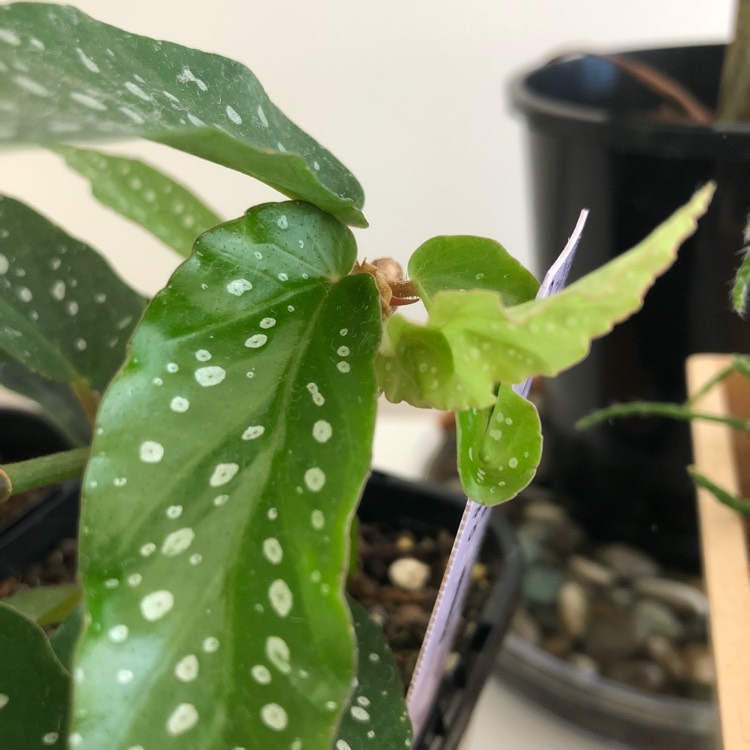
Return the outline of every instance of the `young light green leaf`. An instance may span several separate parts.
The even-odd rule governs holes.
[[[461,483],[468,497],[479,503],[491,505],[513,498],[530,483],[534,476],[541,457],[542,445],[541,425],[537,411],[532,403],[515,392],[509,385],[499,385],[495,407],[483,409],[472,409],[457,413],[458,466]]]
[[[408,267],[409,278],[417,286],[420,296],[426,307],[430,309],[432,298],[441,291],[456,290],[487,289],[500,293],[504,305],[513,306],[535,298],[539,285],[534,276],[499,243],[491,239],[469,236],[440,236],[427,241],[416,250],[410,259]]]
[[[380,303],[373,277],[350,274],[357,253],[351,232],[329,215],[304,202],[263,205],[198,237],[194,253],[152,302],[132,340],[130,359],[103,398],[84,490],[81,549],[86,604],[95,624],[84,633],[76,661],[84,677],[76,689],[74,729],[84,737],[79,750],[137,746],[167,748],[186,742],[193,748],[287,749],[300,739],[308,750],[329,750],[354,677],[354,641],[343,589],[349,554],[349,525],[369,468],[376,400],[373,360],[380,336]]]
[[[339,727],[335,750],[372,750],[376,748],[403,749],[412,747],[412,728],[407,711],[404,696],[404,688],[394,659],[383,631],[357,602],[349,598],[349,604],[354,622],[358,648],[357,682]]]
[[[42,750],[65,750],[68,724],[70,677],[56,658],[45,634],[38,626],[8,605],[0,602],[0,664],[0,748],[38,748]]]
[[[91,437],[91,429],[80,403],[69,385],[50,380],[33,372],[15,361],[0,361],[0,382],[3,386],[37,402],[41,407],[46,417],[70,442],[74,446],[89,444]]]
[[[440,292],[433,298],[428,323],[422,326],[395,316],[390,320],[377,366],[380,383],[388,399],[395,402],[405,400],[414,405],[459,410],[490,407],[494,401],[494,387],[497,382],[518,383],[533,375],[552,376],[576,363],[586,356],[592,339],[607,333],[616,324],[640,308],[644,296],[657,277],[671,265],[681,242],[695,230],[697,220],[706,210],[714,191],[712,183],[698,191],[692,199],[637,246],[553,296],[534,300],[510,308],[503,306],[499,294],[481,290],[469,292]]]
[[[308,200],[353,225],[366,226],[362,213],[363,193],[357,181],[339,161],[290,121],[270,100],[257,79],[245,66],[227,58],[129,33],[93,19],[74,8],[49,3],[14,3],[0,8],[0,143],[48,143],[138,137],[160,142],[258,178],[288,196]]]
[[[13,608],[41,627],[60,623],[70,616],[77,606],[81,598],[81,592],[80,587],[74,584],[43,586],[21,590],[5,600],[5,603]]]
[[[99,254],[20,202],[0,195],[0,349],[10,358],[45,377],[59,382],[83,384],[92,390],[103,390],[123,361],[126,343],[145,306],[145,300],[122,281]]]
[[[65,146],[58,146],[53,149],[62,155],[69,166],[90,181],[93,194],[101,203],[119,213],[149,231],[182,256],[186,257],[190,255],[195,238],[201,232],[221,222],[220,218],[191,192],[182,185],[144,162],[92,150]]]

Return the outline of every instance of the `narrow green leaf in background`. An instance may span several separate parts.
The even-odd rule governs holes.
[[[188,189],[144,162],[88,149],[58,146],[53,149],[65,158],[66,164],[90,181],[93,195],[104,205],[121,214],[150,232],[172,249],[184,257],[190,256],[193,243],[198,234],[220,223],[221,219]]]
[[[476,502],[491,505],[513,498],[530,483],[534,476],[541,457],[542,443],[541,424],[536,409],[532,403],[515,392],[509,385],[499,385],[495,407],[483,409],[472,409],[457,413],[458,466],[461,483],[468,497]]]
[[[77,750],[112,748],[244,748],[248,750],[289,750],[304,733],[306,750],[330,750],[341,715],[347,707],[355,671],[354,639],[343,587],[348,566],[350,522],[369,468],[376,402],[373,362],[381,327],[379,297],[371,275],[350,275],[357,253],[352,233],[334,218],[303,202],[263,205],[198,237],[194,252],[151,303],[131,343],[131,357],[102,400],[84,491],[81,549],[86,605],[92,620],[77,653],[74,730],[82,736]]]
[[[361,211],[364,199],[360,184],[342,164],[293,123],[271,102],[256,77],[242,64],[220,56],[133,34],[99,22],[72,7],[43,3],[16,3],[0,7],[0,141],[8,144],[65,142],[140,137],[165,144],[255,177],[291,197],[305,199],[353,225],[367,226]]]
[[[68,721],[70,677],[57,659],[43,630],[10,606],[0,602],[0,714],[0,747],[9,750],[67,750],[66,729]]]
[[[491,406],[494,401],[494,387],[498,382],[518,383],[534,375],[552,376],[580,361],[588,352],[591,340],[610,331],[613,326],[639,309],[644,296],[657,277],[671,265],[682,242],[694,232],[698,218],[704,215],[715,187],[711,184],[698,191],[692,199],[634,248],[553,296],[534,300],[512,307],[505,307],[497,293],[480,290],[469,292],[438,292],[432,301],[428,323],[424,327],[395,315],[390,319],[377,365],[380,382],[387,398],[395,402],[404,400],[414,405],[461,410]]]
[[[735,312],[741,316],[746,316],[748,307],[748,298],[750,290],[750,250],[746,249],[741,262],[734,279],[732,289],[732,305]]]
[[[103,390],[124,360],[126,343],[145,306],[145,299],[125,284],[99,254],[17,200],[0,195],[0,348],[7,356],[45,377],[63,383],[82,383],[92,390]]]
[[[440,236],[427,241],[416,250],[409,260],[408,276],[416,285],[422,300],[429,311],[434,295],[442,291],[455,290],[487,289],[500,293],[504,305],[510,307],[535,298],[539,284],[532,274],[501,245],[494,240],[470,236]]]
[[[401,750],[412,747],[412,730],[407,711],[404,696],[404,688],[394,658],[382,629],[372,620],[366,610],[349,597],[349,604],[354,622],[358,648],[357,682],[347,710],[344,714],[338,732],[338,739],[332,747],[336,750],[373,750],[377,748],[392,750]]]

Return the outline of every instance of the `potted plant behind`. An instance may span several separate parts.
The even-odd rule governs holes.
[[[740,50],[727,57],[727,80],[735,79],[735,95],[725,94],[715,116],[726,48],[723,44],[635,51],[614,55],[581,55],[562,58],[518,78],[512,86],[512,100],[528,121],[538,248],[543,264],[582,204],[591,209],[591,221],[579,253],[574,274],[582,274],[621,252],[658,214],[679,205],[691,185],[716,178],[718,197],[706,220],[639,313],[605,339],[594,344],[590,358],[545,386],[545,419],[551,480],[574,497],[586,526],[605,539],[615,533],[671,563],[697,569],[699,557],[691,487],[681,468],[690,460],[687,426],[663,420],[619,420],[579,434],[574,423],[594,409],[636,398],[680,402],[685,398],[683,362],[690,353],[704,351],[741,351],[747,342],[747,325],[721,304],[742,238],[750,190],[750,131],[738,120],[733,102],[748,101],[746,73],[729,63],[744,59]],[[747,44],[748,2],[739,2],[735,51]]]
[[[83,474],[80,562],[82,601],[49,643],[34,622],[11,606],[0,606],[4,670],[0,676],[0,745],[137,749],[184,744],[208,748],[299,748],[324,750],[412,744],[410,721],[380,632],[343,590],[349,566],[352,519],[368,474],[377,395],[423,407],[458,410],[461,479],[473,501],[489,504],[509,499],[530,482],[540,457],[541,437],[535,408],[510,386],[536,374],[552,375],[586,355],[590,340],[636,309],[655,278],[667,268],[709,203],[714,186],[707,186],[628,254],[550,298],[535,299],[538,283],[498,243],[479,237],[441,237],[425,242],[410,260],[408,280],[387,271],[391,264],[357,262],[352,226],[364,226],[362,189],[347,169],[277,110],[249,69],[225,58],[121,31],[65,6],[20,3],[0,7],[0,141],[52,146],[91,181],[96,197],[163,238],[187,258],[150,303],[134,292],[89,248],[11,197],[0,199],[0,348],[17,370],[16,385],[47,407],[61,395],[93,424],[93,443],[81,449],[3,467],[4,494]],[[170,145],[265,181],[291,199],[255,207],[224,224],[181,187],[143,163],[59,143],[136,136]],[[422,326],[393,313],[398,306],[419,298],[430,315]]]

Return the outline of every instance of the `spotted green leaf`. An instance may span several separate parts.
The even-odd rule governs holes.
[[[288,196],[308,200],[357,227],[367,225],[361,212],[363,193],[356,179],[339,161],[296,126],[270,100],[254,75],[244,65],[220,56],[122,31],[93,19],[74,8],[49,3],[17,3],[0,6],[0,144],[46,143],[140,137],[166,144],[260,179]]]
[[[6,604],[12,607],[40,626],[55,625],[65,620],[77,607],[81,597],[80,587],[73,584],[43,586],[21,590],[5,600]]]
[[[37,402],[50,422],[65,436],[72,446],[81,446],[89,443],[91,438],[91,429],[80,403],[69,385],[50,380],[33,372],[26,367],[14,361],[0,361],[0,384],[9,389]]]
[[[0,748],[25,750],[65,750],[69,703],[70,677],[56,658],[44,632],[40,627],[8,605],[0,603],[0,719]]]
[[[85,631],[77,658],[80,679],[75,696],[75,729],[83,738],[77,749],[194,747],[286,750],[299,739],[308,750],[329,750],[354,677],[354,639],[342,586],[348,569],[350,521],[369,468],[376,399],[373,360],[380,336],[380,306],[373,277],[350,274],[357,252],[351,232],[334,218],[304,202],[263,205],[198,237],[194,252],[151,303],[132,341],[130,358],[102,400],[84,491],[81,549],[86,605],[93,624]]]
[[[514,497],[532,481],[541,458],[542,442],[541,425],[536,409],[533,404],[506,385],[500,384],[496,401],[493,407],[482,409],[472,409],[457,413],[458,465],[460,478],[465,492],[473,501],[485,504],[496,504]]]
[[[499,292],[505,305],[512,306],[533,299],[536,295],[539,285],[533,275],[517,260],[510,255],[502,245],[491,239],[468,236],[440,236],[427,241],[417,249],[409,260],[408,271],[409,278],[417,285],[421,299],[429,310],[433,296],[441,291],[483,289]]]
[[[396,402],[404,400],[415,405],[460,410],[490,407],[494,401],[494,388],[497,382],[518,383],[533,375],[552,376],[586,357],[592,339],[607,333],[616,324],[640,308],[644,296],[657,277],[671,265],[681,242],[695,230],[697,220],[705,211],[713,194],[714,186],[709,184],[637,246],[553,296],[506,308],[497,292],[478,290],[464,293],[448,291],[440,292],[432,299],[428,323],[423,326],[396,316],[390,319],[377,367],[380,381],[388,399]]]
[[[145,300],[122,281],[103,258],[82,242],[75,239],[22,203],[11,198],[0,196],[0,350],[9,358],[49,379],[101,391],[106,386],[124,359],[125,345],[144,308]]]
[[[190,255],[195,237],[201,232],[219,223],[219,217],[191,192],[180,184],[144,162],[88,149],[58,146],[53,149],[61,154],[69,166],[90,181],[93,194],[101,203],[146,229],[185,258]]]
[[[335,750],[372,750],[376,748],[402,749],[412,747],[412,728],[409,719],[404,698],[404,688],[394,658],[382,629],[371,619],[366,610],[353,600],[349,599],[358,644],[357,681],[348,706],[339,727]]]

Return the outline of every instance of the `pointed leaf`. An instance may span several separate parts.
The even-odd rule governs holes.
[[[389,322],[383,348],[377,364],[380,381],[388,399],[395,402],[405,400],[417,406],[432,406],[443,409],[485,408],[494,402],[494,387],[497,382],[517,383],[536,375],[552,376],[586,357],[592,339],[603,335],[640,308],[644,296],[657,277],[671,265],[681,242],[695,230],[697,220],[706,210],[714,191],[712,183],[699,191],[690,201],[634,248],[555,295],[508,308],[503,305],[498,294],[487,291],[457,292],[440,292],[433,299],[428,323],[424,327],[395,315]]]
[[[404,688],[394,659],[382,630],[369,616],[366,610],[350,597],[349,604],[354,622],[358,648],[357,681],[347,710],[343,716],[334,750],[372,750],[376,748],[403,749],[412,747],[412,728],[409,720],[404,697]]]
[[[367,225],[361,213],[363,193],[355,178],[339,161],[296,126],[270,101],[257,79],[244,65],[220,56],[133,34],[97,21],[71,7],[42,3],[17,3],[0,7],[0,142],[20,144],[141,137],[168,145],[258,178],[290,197],[304,198],[357,227]]]
[[[53,381],[35,373],[19,363],[11,361],[0,361],[0,384],[34,401],[40,405],[46,417],[70,442],[72,446],[81,446],[89,443],[91,438],[91,428],[77,398],[69,385]]]
[[[195,237],[201,232],[221,222],[220,218],[189,190],[174,180],[144,162],[87,149],[60,146],[53,148],[64,157],[68,165],[90,181],[93,194],[101,203],[119,213],[149,231],[182,256],[189,257]]]
[[[329,750],[354,677],[354,645],[349,613],[342,591],[348,563],[350,521],[369,467],[376,399],[373,360],[380,333],[380,303],[372,276],[345,276],[355,263],[356,249],[352,233],[328,214],[302,202],[264,205],[199,237],[193,254],[150,305],[131,343],[131,357],[102,400],[85,487],[81,547],[86,604],[93,623],[85,633],[76,659],[83,678],[77,688],[75,728],[84,738],[78,750],[139,746],[164,749],[178,747],[286,750],[299,738],[308,750]]]
[[[77,606],[81,598],[81,592],[80,587],[74,584],[63,584],[24,589],[5,599],[5,603],[15,609],[33,622],[42,627],[58,624],[70,616]]]
[[[73,238],[28,207],[12,198],[0,196],[0,349],[9,357],[49,379],[67,383],[84,383],[93,390],[100,390],[105,387],[123,361],[126,342],[144,308],[145,300],[124,283],[101,256],[82,242]]]
[[[19,750],[29,748],[65,750],[69,705],[70,677],[57,660],[43,631],[35,624],[11,607],[0,603],[0,718],[0,747]]]
[[[536,296],[539,285],[534,276],[499,243],[491,239],[469,236],[440,236],[427,241],[416,250],[409,261],[408,272],[410,279],[416,284],[423,302],[428,309],[435,294],[442,291],[455,290],[485,289],[499,292],[505,306],[513,306],[532,299]]]
[[[483,409],[472,409],[457,413],[458,465],[461,482],[467,496],[476,502],[492,505],[513,498],[530,483],[535,474],[541,457],[542,443],[541,425],[537,411],[533,404],[506,385],[499,385],[495,407]]]

